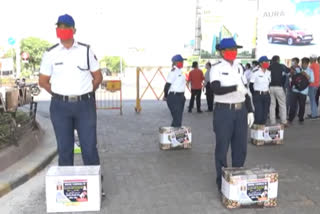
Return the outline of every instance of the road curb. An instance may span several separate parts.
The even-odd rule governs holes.
[[[39,123],[40,131],[43,133],[41,137],[39,145],[29,154],[25,157],[18,161],[14,164],[6,169],[0,172],[0,197],[1,197],[14,189],[27,181],[48,165],[57,154],[56,144],[50,119],[37,115],[37,122]]]

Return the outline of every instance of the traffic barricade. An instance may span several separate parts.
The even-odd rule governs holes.
[[[149,89],[151,90],[157,100],[158,100],[162,99],[163,95],[163,88],[165,84],[166,80],[165,76],[163,75],[162,68],[160,67],[157,68],[155,73],[149,79],[143,69],[139,67],[137,67],[136,72],[136,91],[137,89],[136,98],[136,102],[135,111],[139,113],[141,110],[141,101],[144,96],[148,90]],[[159,77],[163,80],[162,83],[164,83],[160,85],[161,90],[160,94],[159,92],[157,93],[155,89],[155,85],[152,85],[152,83],[159,74],[161,76]],[[141,84],[140,83],[140,73],[145,81],[146,81],[147,85],[144,89],[140,97],[140,87],[143,85]]]
[[[95,94],[96,98],[96,107],[97,109],[116,110],[120,110],[120,115],[122,115],[122,93],[121,80],[103,80],[99,88],[97,90]]]

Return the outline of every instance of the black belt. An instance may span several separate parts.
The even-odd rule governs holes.
[[[170,92],[169,94],[179,95],[183,95],[185,93],[183,92]]]
[[[244,107],[244,102],[240,103],[215,103],[215,107],[220,108],[227,108],[233,110],[237,110],[242,109],[243,105]]]
[[[270,94],[269,93],[269,91],[254,91],[255,94],[264,95]]]
[[[94,97],[94,93],[92,92],[87,93],[82,95],[74,96],[70,95],[72,96],[66,96],[53,93],[52,94],[52,98],[60,100],[67,102],[77,102],[83,100],[87,100],[91,98],[92,97]]]

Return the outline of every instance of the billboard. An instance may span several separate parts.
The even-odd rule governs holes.
[[[239,49],[238,55],[244,57],[253,57],[255,46],[256,48],[256,33],[257,1],[247,0],[215,0],[217,1],[209,0],[200,0],[201,10],[201,58],[212,58],[217,56],[216,47],[220,40],[227,37],[233,37],[239,45],[243,45],[243,49]]]
[[[320,33],[318,25],[320,18],[320,0],[259,0],[257,32],[257,56],[266,55],[271,58],[274,55],[278,55],[283,59],[290,59],[294,57],[302,58],[303,57],[308,57],[312,54],[319,54],[320,46]]]

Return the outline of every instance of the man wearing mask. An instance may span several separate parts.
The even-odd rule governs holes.
[[[84,165],[100,165],[99,155],[97,150],[96,121],[95,92],[102,80],[102,76],[97,58],[93,53],[88,45],[76,41],[73,37],[76,31],[74,19],[70,15],[66,14],[58,17],[56,32],[57,36],[60,40],[60,42],[47,50],[43,56],[40,70],[39,85],[52,95],[50,107],[50,115],[56,137],[59,157],[59,166],[72,166],[74,163],[74,157],[73,153],[74,145],[74,130],[77,130],[82,152],[82,157]]]
[[[227,155],[229,146],[231,143],[232,167],[243,167],[246,158],[247,148],[248,125],[250,128],[254,122],[254,115],[250,97],[246,86],[247,82],[241,65],[235,61],[237,54],[237,49],[243,47],[237,45],[233,38],[226,38],[221,40],[220,44],[216,46],[222,57],[221,61],[211,66],[210,79],[211,85],[215,98],[215,105],[213,115],[213,125],[216,138],[215,155],[216,175],[217,173],[216,182],[219,191],[221,190],[222,178],[222,167],[227,167]]]

